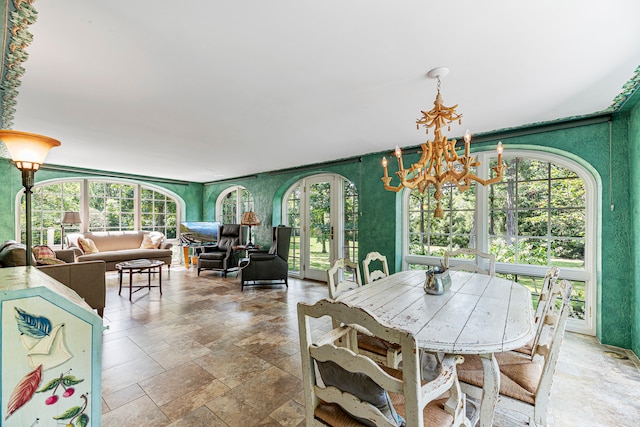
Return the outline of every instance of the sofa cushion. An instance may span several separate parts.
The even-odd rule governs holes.
[[[140,246],[141,249],[158,249],[163,241],[165,236],[159,232],[154,231],[144,234],[142,242]]]
[[[95,244],[93,240],[89,238],[78,237],[78,243],[80,247],[80,248],[84,253],[85,254],[91,254],[98,253],[99,251]]]
[[[52,259],[56,258],[56,254],[55,253],[52,249],[45,245],[37,245],[32,248],[32,251],[37,261],[44,259]]]

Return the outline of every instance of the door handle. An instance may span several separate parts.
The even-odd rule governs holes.
[[[330,239],[333,240],[334,238],[334,228],[332,225],[330,228]]]

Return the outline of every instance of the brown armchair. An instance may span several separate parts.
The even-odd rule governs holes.
[[[276,283],[285,284],[288,288],[288,258],[292,228],[284,226],[273,227],[273,244],[268,252],[250,252],[248,261],[241,266],[240,271],[240,277],[242,289],[250,282],[255,285],[262,284],[272,284]]]
[[[200,276],[200,271],[206,269],[221,271],[226,278],[228,272],[237,270],[238,266],[238,252],[233,248],[241,245],[241,224],[220,224],[218,232],[218,243],[214,246],[207,246],[203,247],[203,251],[198,257],[198,263],[197,272]]]

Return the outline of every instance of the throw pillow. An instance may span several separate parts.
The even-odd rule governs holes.
[[[388,420],[395,426],[402,427],[406,425],[405,419],[398,415],[392,404],[390,397],[387,391],[375,382],[368,376],[362,373],[354,373],[346,370],[337,364],[331,361],[321,362],[316,361],[322,380],[326,386],[334,386],[342,391],[347,392],[359,398],[360,400],[368,402],[377,407]],[[365,425],[375,427],[370,421],[354,417],[359,421]],[[345,408],[341,408],[347,412],[349,411]]]
[[[80,237],[78,237],[78,243],[80,247],[84,254],[89,254],[98,253],[99,251],[96,246],[92,239]]]
[[[55,253],[52,249],[45,245],[37,245],[32,248],[33,255],[34,255],[37,261],[39,261],[45,259],[53,259],[57,258]]]
[[[143,249],[158,249],[164,239],[164,235],[159,232],[150,232],[144,234],[142,242],[140,248]]]

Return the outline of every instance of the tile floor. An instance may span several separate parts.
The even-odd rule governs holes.
[[[312,302],[327,295],[326,286],[315,282],[291,280],[288,291],[284,286],[247,288],[241,293],[237,277],[222,279],[216,273],[204,271],[199,278],[195,270],[174,266],[169,274],[163,273],[163,295],[155,288],[134,293],[132,303],[128,299],[128,288],[118,297],[117,273],[107,273],[107,306],[104,319],[106,328],[103,338],[103,427],[180,426],[239,426],[303,426],[304,410],[298,344],[296,305],[299,301]],[[557,427],[592,426],[636,426],[640,417],[640,364],[634,354],[624,350],[602,346],[592,337],[567,333],[564,341],[552,394],[550,425]],[[495,426],[522,426],[521,420],[502,413],[496,416]],[[607,355],[607,350],[628,358],[623,360]],[[145,278],[138,276],[134,280],[142,282]]]

